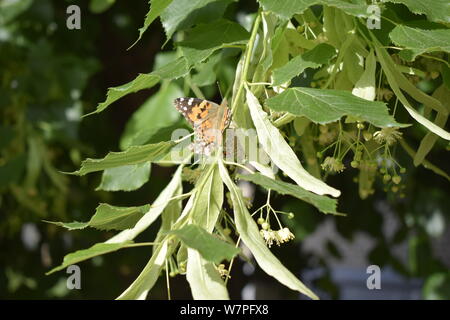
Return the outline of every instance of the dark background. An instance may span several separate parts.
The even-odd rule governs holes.
[[[173,49],[171,41],[161,50],[166,37],[159,21],[154,22],[138,44],[127,51],[136,38],[149,7],[146,1],[118,1],[103,12],[95,13],[88,1],[77,1],[82,13],[82,30],[67,30],[66,23],[68,1],[35,0],[28,9],[0,26],[0,126],[0,299],[111,299],[117,297],[138,275],[149,258],[151,253],[147,247],[126,249],[80,263],[82,274],[82,290],[66,290],[66,274],[62,271],[45,277],[45,272],[58,265],[66,254],[108,239],[114,234],[89,229],[71,232],[41,221],[87,221],[100,201],[127,207],[151,202],[165,185],[173,172],[171,168],[153,167],[150,182],[137,191],[108,193],[94,190],[100,180],[98,173],[81,177],[59,175],[56,183],[43,168],[34,179],[27,164],[29,157],[40,157],[57,171],[69,172],[77,169],[81,160],[87,157],[103,157],[107,152],[119,150],[118,141],[128,118],[157,88],[128,95],[112,105],[106,112],[80,120],[80,115],[94,110],[97,104],[105,99],[107,88],[131,81],[139,74],[151,72],[156,52]],[[345,218],[324,216],[298,200],[275,196],[272,205],[287,211],[294,209],[299,212],[293,220],[285,221],[296,235],[295,241],[273,250],[283,263],[323,298],[360,299],[396,298],[401,299],[450,298],[449,265],[449,190],[447,180],[424,169],[413,167],[410,158],[398,151],[396,158],[408,169],[404,179],[404,197],[385,191],[380,183],[375,194],[364,201],[359,199],[353,171],[329,178],[329,183],[342,191],[339,210],[349,214]],[[231,299],[247,298],[297,299],[301,297],[244,261],[236,261],[228,284]],[[366,289],[366,267],[372,264],[380,265],[382,272],[382,290]],[[188,283],[182,275],[170,280],[172,299],[191,298]],[[428,158],[447,172],[450,166],[441,140],[441,147]],[[166,281],[162,276],[148,296],[152,299],[167,299]],[[255,1],[241,1],[232,5],[231,11],[253,12],[258,8]],[[158,226],[153,226],[135,241],[150,241],[155,235]],[[418,145],[423,132],[412,128],[407,134]],[[265,201],[265,195],[257,189],[255,208]],[[37,144],[42,152],[31,153]]]

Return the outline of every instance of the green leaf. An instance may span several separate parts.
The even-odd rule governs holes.
[[[391,2],[396,3],[403,4],[408,7],[409,10],[416,14],[423,14],[427,15],[428,19],[435,22],[439,22],[450,23],[450,3],[446,0],[435,0],[431,1],[415,0],[387,0],[384,2]]]
[[[221,261],[226,260],[230,261],[238,254],[240,250],[234,246],[226,242],[211,234],[204,229],[196,225],[190,224],[180,229],[171,231],[170,233],[175,235],[188,247],[197,250],[205,260],[219,264]]]
[[[328,43],[338,48],[341,47],[341,39],[340,30],[338,30],[335,26],[338,21],[337,20],[338,14],[336,9],[331,7],[324,7],[323,10],[323,25],[324,33],[328,40]]]
[[[237,178],[252,182],[261,186],[267,189],[275,190],[277,192],[281,194],[287,194],[309,203],[316,207],[320,211],[324,213],[331,213],[340,215],[336,210],[337,204],[337,200],[330,198],[326,196],[321,196],[308,191],[296,185],[277,180],[272,179],[260,174],[256,173],[251,175],[246,175],[238,174]]]
[[[201,87],[209,85],[214,84],[216,80],[216,73],[215,69],[217,64],[221,61],[222,55],[220,54],[216,54],[211,56],[208,60],[202,63],[196,65],[196,69],[199,73],[194,74],[192,78],[192,82],[198,86]]]
[[[145,144],[148,140],[149,133],[154,133],[163,128],[175,124],[180,118],[180,114],[173,106],[173,99],[183,96],[183,93],[175,83],[169,83],[166,85],[162,85],[162,87],[157,93],[153,95],[136,110],[128,121],[126,125],[120,141],[120,147],[122,150],[136,144],[132,142],[139,136],[144,134],[148,138],[144,142]]]
[[[268,13],[261,15],[262,31],[264,31],[260,35],[260,40],[258,41],[253,53],[256,60],[252,63],[256,65],[251,80],[254,83],[268,81],[267,73],[273,62],[273,50],[282,35],[286,25],[285,23],[276,30],[277,23],[279,19],[273,14]],[[262,91],[264,86],[255,86],[252,88],[257,97]]]
[[[45,221],[47,222],[64,227],[70,230],[83,229],[89,226],[101,230],[124,230],[133,228],[136,224],[150,209],[150,205],[147,205],[135,207],[119,207],[103,203],[96,208],[96,212],[88,222],[74,222],[68,223]]]
[[[300,48],[307,49],[309,50],[314,48],[317,44],[317,43],[311,40],[305,38],[303,34],[298,32],[296,28],[292,25],[288,25],[287,29],[285,30],[284,35],[289,44],[290,48],[291,55],[295,56],[299,54],[301,52],[298,52]]]
[[[109,105],[123,97],[127,95],[144,89],[148,89],[152,87],[158,83],[160,79],[158,76],[151,74],[139,74],[137,78],[136,78],[130,82],[120,86],[111,88],[108,89],[107,96],[106,100],[98,105],[95,111],[94,111],[83,116],[88,116],[97,113],[99,113],[106,109]]]
[[[365,62],[365,68],[364,72],[356,83],[352,91],[352,94],[360,98],[370,101],[374,101],[376,96],[376,85],[375,81],[376,63],[376,59],[373,50],[371,50],[370,53]]]
[[[235,77],[232,92],[232,100],[236,105],[235,111],[233,111],[233,122],[235,122],[237,126],[244,129],[248,129],[253,128],[253,126],[248,108],[244,107],[244,96],[239,88],[241,83],[247,79],[242,79],[243,73],[243,69],[245,58],[245,54],[242,54],[236,67]]]
[[[274,169],[270,166],[268,165],[262,164],[256,161],[249,161],[249,164],[252,166],[263,175],[271,179],[275,179]]]
[[[131,47],[135,45],[141,38],[143,34],[148,28],[155,19],[162,14],[163,11],[171,4],[173,0],[149,0],[150,8],[150,9],[147,14],[145,19],[144,24],[140,29],[139,27],[139,35],[137,40],[133,43]]]
[[[134,93],[144,89],[150,89],[162,80],[169,80],[176,79],[185,75],[189,70],[185,57],[181,57],[154,71],[148,74],[140,74],[135,79],[130,82],[120,86],[111,88],[108,89],[106,100],[97,106],[96,110],[83,116],[84,117],[97,113],[99,113],[106,109],[110,104],[131,93]]]
[[[311,122],[310,120],[305,117],[295,117],[293,125],[294,127],[294,129],[297,134],[297,135],[302,136],[304,135],[307,129]]]
[[[395,63],[390,56],[387,51],[378,41],[374,36],[373,38],[376,44],[375,48],[378,59],[386,75],[389,84],[394,92],[410,114],[414,117],[413,113],[408,109],[412,107],[404,97],[403,93],[399,89],[403,90],[415,100],[438,112],[438,113],[447,114],[448,110],[436,99],[428,95],[417,87],[417,86],[405,77],[400,70],[401,66]],[[421,117],[417,117],[416,121],[421,122],[417,120]]]
[[[189,134],[192,129],[182,117],[179,117],[177,121],[167,126],[159,128],[157,124],[156,124],[149,130],[142,129],[135,133],[128,142],[129,146],[132,146],[148,144],[152,144],[173,139],[177,139],[177,135],[173,136],[174,132],[180,132],[180,134],[184,133]]]
[[[169,183],[159,195],[150,207],[149,211],[138,221],[132,229],[123,230],[119,233],[113,237],[106,241],[106,243],[118,243],[133,239],[145,230],[157,219],[170,203],[172,198],[180,188],[181,182],[181,175],[183,166],[180,165]]]
[[[219,49],[225,45],[239,44],[244,43],[248,39],[250,35],[242,26],[237,23],[223,19],[222,19],[209,24],[202,24],[195,27],[188,32],[187,40],[177,43],[181,48],[183,55],[187,60],[190,65],[201,62],[211,55],[215,50]]]
[[[408,61],[413,61],[417,56],[426,52],[433,52],[437,51],[450,52],[450,45],[449,41],[450,37],[450,29],[444,29],[426,30],[408,27],[403,25],[397,25],[389,35],[391,39],[396,45],[404,47],[406,49],[400,52],[401,57]]]
[[[156,242],[160,242],[172,228],[172,226],[176,221],[181,214],[182,206],[182,197],[179,197],[182,193],[183,187],[180,180],[179,184],[173,193],[173,197],[178,197],[178,198],[169,202],[161,214],[161,226],[158,231],[157,235],[154,241]]]
[[[297,56],[291,60],[283,66],[273,71],[273,85],[276,86],[285,83],[295,77],[299,75],[307,68],[317,68],[328,62],[336,53],[334,47],[324,43],[317,46],[301,55]]]
[[[439,101],[427,95],[419,90],[404,77],[396,68],[394,63],[385,49],[381,47],[381,45],[373,36],[373,38],[376,43],[375,49],[379,61],[387,78],[388,82],[390,86],[409,114],[418,122],[437,135],[447,140],[450,140],[450,133],[430,121],[416,111],[411,105],[400,89],[404,90],[415,99],[443,114],[448,114],[448,112]]]
[[[286,142],[277,128],[273,126],[256,98],[247,87],[246,99],[250,110],[251,116],[257,132],[259,140],[264,150],[269,156],[273,162],[277,166],[300,186],[305,189],[320,195],[327,194],[337,197],[340,195],[340,191],[329,186],[322,181],[314,177],[303,168],[295,153]]]
[[[6,24],[14,19],[29,8],[33,2],[33,0],[10,0],[6,1],[0,1],[0,26],[2,25],[6,25]]]
[[[214,264],[204,259],[197,250],[188,248],[188,253],[186,278],[188,281],[191,289],[192,295],[195,300],[228,300],[229,296],[225,285],[217,269]]]
[[[335,7],[342,10],[348,14],[360,17],[364,17],[367,16],[367,7],[364,3],[360,3],[356,4],[340,0],[258,0],[266,11],[271,11],[285,19],[289,19],[296,14],[301,14],[308,8],[314,5],[320,4]]]
[[[368,101],[355,96],[350,92],[342,90],[318,89],[297,87],[287,89],[281,94],[267,100],[266,105],[275,111],[285,111],[298,116],[304,116],[316,123],[324,124],[338,120],[344,116],[351,116],[368,122],[378,127],[403,127],[408,126],[396,122],[394,118],[388,113],[388,108],[384,103]]]
[[[421,164],[426,168],[443,177],[449,181],[450,181],[450,177],[447,173],[430,162],[424,159]],[[399,141],[401,145],[408,154],[410,157],[415,158],[416,154],[416,153],[413,148],[411,148],[403,139]]]
[[[151,74],[159,76],[162,80],[174,80],[184,76],[185,75],[189,72],[189,69],[188,62],[185,57],[179,57],[179,58],[167,64],[152,72]]]
[[[416,166],[420,165],[431,150],[439,138],[437,135],[429,131],[422,140],[420,144],[416,154],[414,157],[414,165]],[[433,97],[440,101],[450,111],[450,90],[443,84],[433,93]],[[441,127],[444,127],[446,123],[449,115],[438,112],[435,119],[435,124]]]
[[[182,265],[182,264],[186,265],[188,262],[188,251],[187,247],[183,244],[180,244],[180,246],[177,252],[176,257],[177,265]],[[180,272],[181,274],[185,274],[188,272],[183,272],[180,267]],[[198,252],[192,249],[191,250],[195,251],[199,256]]]
[[[284,24],[277,27],[275,33],[276,37],[275,38],[276,41],[278,39],[277,43],[273,43],[277,45],[273,50],[273,61],[271,67],[272,70],[279,68],[289,62],[289,55],[291,44],[287,39],[287,31],[290,27],[284,25]]]
[[[109,9],[115,2],[115,0],[91,0],[89,4],[89,10],[94,13],[98,14],[103,12]]]
[[[124,241],[126,242],[114,243],[98,243],[87,249],[79,250],[75,252],[69,254],[65,256],[61,265],[53,269],[45,274],[48,275],[61,270],[69,266],[91,258],[97,256],[116,251],[120,249],[129,247],[146,246],[150,244],[144,243],[135,243],[132,241]]]
[[[233,205],[234,214],[237,231],[238,231],[243,242],[252,253],[259,266],[268,274],[290,289],[303,293],[312,299],[318,299],[318,297],[298,279],[277,259],[267,247],[259,231],[256,223],[251,216],[247,209],[240,191],[231,179],[222,161],[219,161],[219,167],[220,175],[230,192]]]
[[[180,143],[173,148],[170,153],[169,153],[161,159],[154,162],[161,166],[170,166],[184,164],[188,163],[192,163],[191,160],[193,153],[190,149],[190,140],[186,140]]]
[[[339,30],[343,29],[342,31],[336,32],[333,36],[337,36],[337,39],[333,39],[332,43],[338,48],[338,56],[331,71],[330,77],[325,85],[326,88],[333,81],[336,74],[337,67],[343,63],[344,73],[338,73],[338,79],[335,83],[335,88],[340,89],[350,89],[357,81],[363,72],[363,68],[359,63],[361,54],[360,56],[356,51],[356,44],[359,36],[353,31],[355,27],[352,18],[346,15],[338,10],[334,10],[335,14],[331,14],[333,24],[334,21],[335,29]],[[347,88],[341,83],[342,79],[349,79],[345,82],[351,87]],[[324,72],[328,71],[326,68]]]
[[[308,124],[305,129],[300,139],[300,144],[303,156],[304,157],[307,171],[311,173],[315,177],[319,179],[321,178],[321,170],[317,156],[317,152],[314,140],[314,136],[312,130],[314,129],[309,125],[310,121],[303,117],[296,117],[294,121],[294,127],[298,134],[299,124],[307,120]]]
[[[151,164],[150,162],[147,162],[138,164],[129,165],[112,168],[107,169],[103,171],[102,177],[100,185],[95,190],[114,191],[130,191],[138,189],[143,185],[149,180]]]
[[[63,222],[58,222],[45,220],[41,220],[44,222],[49,223],[63,227],[64,227],[71,231],[74,230],[83,229],[87,227],[89,223],[87,222],[79,222],[77,221],[65,223]]]
[[[212,232],[219,216],[223,203],[223,184],[219,174],[217,165],[214,163],[207,169],[204,172],[197,181],[195,188],[194,200],[190,217],[193,223],[203,228],[209,232]]]
[[[195,23],[200,22],[196,20],[206,20],[209,16],[209,21],[214,20],[210,18],[216,16],[219,14],[221,15],[229,3],[236,0],[178,0],[172,3],[161,13],[161,21],[166,33],[167,39],[171,38],[174,32],[180,29],[188,27]]]
[[[342,39],[341,46],[338,46],[339,50],[339,55],[335,65],[339,67],[339,56],[342,54],[343,69],[347,77],[350,81],[352,85],[356,84],[364,72],[363,63],[363,57],[367,56],[369,52],[365,49],[366,43],[362,41],[358,34],[354,33],[356,27],[354,18],[347,15],[339,11],[337,12],[339,19],[335,18],[335,24],[338,31],[338,35],[340,35]],[[336,89],[340,89],[336,82]],[[345,32],[340,30],[344,27]]]
[[[195,186],[195,193],[190,200],[193,199],[192,204],[189,210],[189,217],[194,225],[188,225],[198,228],[207,233],[209,237],[214,237],[208,234],[213,231],[223,204],[223,183],[219,174],[217,164],[213,163],[203,171],[203,173],[199,178]],[[195,249],[188,248],[187,253],[188,256],[186,270],[186,276],[190,286],[194,299],[229,299],[227,290],[221,277],[217,269],[214,264],[206,259]]]
[[[173,141],[167,141],[154,144],[150,144],[142,146],[133,146],[122,152],[111,152],[101,159],[91,159],[89,158],[83,161],[79,170],[72,173],[81,176],[93,172],[128,165],[139,164],[151,161],[156,161],[164,157],[168,153],[175,144]]]
[[[175,192],[180,189],[182,166],[179,166],[172,179],[155,201],[148,212],[142,217],[132,229],[128,229],[121,232],[104,243],[95,245],[91,248],[70,254],[64,259],[63,265],[52,270],[48,274],[63,269],[69,265],[88,259],[94,256],[114,251],[124,247],[142,246],[147,244],[133,244],[132,239],[148,228],[157,218],[166,207]],[[136,280],[119,298],[128,299],[144,299],[150,289],[156,281],[159,276],[162,266],[166,258],[172,251],[168,251],[168,245],[166,239],[163,239],[154,252],[152,257],[140,275]]]
[[[139,275],[135,280],[117,299],[120,300],[144,300],[147,296],[148,292],[153,286],[156,282],[159,276],[167,258],[172,253],[174,244],[169,244],[168,239],[164,239],[160,245],[158,245],[147,264]]]

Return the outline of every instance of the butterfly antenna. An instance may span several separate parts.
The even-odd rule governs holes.
[[[220,81],[217,81],[217,85],[219,90],[219,92],[221,96],[222,101],[227,97],[230,92],[230,91],[232,87],[233,86],[229,86],[224,96],[223,93],[222,95],[221,88],[219,82]]]
[[[218,88],[221,98],[222,102],[224,98],[222,94],[221,89],[219,82],[220,81],[215,82],[217,83]]]

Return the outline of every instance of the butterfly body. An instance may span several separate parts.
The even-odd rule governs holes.
[[[222,144],[222,134],[226,127],[229,125],[231,117],[231,112],[225,100],[219,105],[213,102],[202,99],[194,98],[178,98],[173,102],[176,108],[186,119],[193,127],[195,135],[195,139],[193,145],[193,152],[208,155],[218,146]]]

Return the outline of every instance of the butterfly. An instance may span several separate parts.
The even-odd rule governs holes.
[[[191,147],[195,153],[207,155],[210,155],[215,148],[222,144],[222,133],[227,128],[230,123],[231,117],[231,111],[228,107],[225,99],[220,105],[213,102],[202,99],[194,98],[185,98],[181,97],[174,100],[175,107],[185,118],[192,126],[194,130],[195,138]]]

